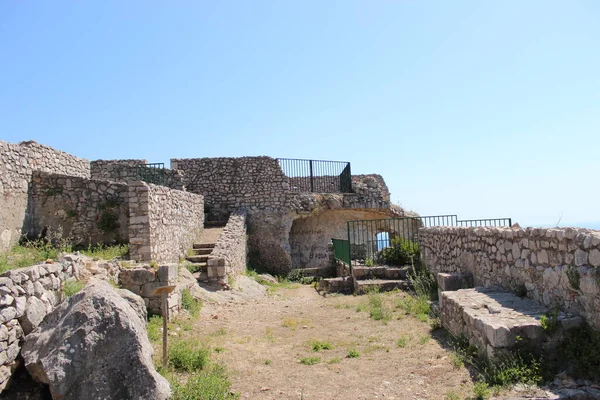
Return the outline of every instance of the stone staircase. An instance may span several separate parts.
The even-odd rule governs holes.
[[[194,254],[186,257],[186,260],[191,263],[192,269],[197,270],[193,274],[195,278],[199,281],[208,281],[208,273],[207,271],[208,259],[215,246],[215,243],[197,243],[193,245],[192,251]]]
[[[354,286],[354,292],[358,294],[363,294],[375,290],[382,292],[387,291],[391,291],[395,289],[406,290],[410,287],[407,280],[407,274],[410,268],[409,266],[400,267],[378,266],[373,267],[361,266],[356,266],[352,268],[352,274]]]

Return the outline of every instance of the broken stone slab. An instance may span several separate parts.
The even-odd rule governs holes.
[[[124,298],[106,282],[96,280],[61,304],[32,332],[25,339],[22,350],[22,354],[27,370],[36,381],[49,385],[53,399],[63,400],[104,399],[138,399],[161,400],[169,398],[170,390],[168,382],[155,371],[152,360],[153,351],[146,332],[145,322],[131,304],[129,300]],[[129,299],[134,294],[126,294]],[[141,298],[134,303],[140,304]]]
[[[455,337],[465,337],[483,353],[492,356],[498,351],[510,350],[518,344],[539,347],[546,338],[546,334],[540,322],[541,315],[548,314],[550,310],[529,299],[520,297],[497,288],[476,288],[472,289],[461,289],[457,291],[446,291],[441,293],[440,315],[442,323]],[[564,314],[559,314],[559,320],[564,318]]]

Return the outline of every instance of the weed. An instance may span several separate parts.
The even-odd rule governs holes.
[[[240,395],[231,393],[231,383],[223,366],[218,365],[214,365],[198,373],[190,375],[183,385],[174,379],[171,379],[172,393],[172,400],[230,400],[239,399]]]
[[[334,357],[332,358],[326,363],[331,364],[336,364],[341,362],[341,358],[339,357]]]
[[[371,258],[367,258],[365,261],[365,266],[367,267],[371,267],[375,266],[375,263],[373,259]]]
[[[489,398],[491,394],[491,391],[488,384],[486,382],[480,381],[476,382],[473,389],[475,400],[485,400]]]
[[[368,295],[368,308],[370,316],[372,319],[386,323],[391,319],[392,314],[388,307],[383,303],[383,299],[380,293],[374,292],[370,292]]]
[[[66,216],[69,218],[73,218],[77,217],[78,214],[76,210],[69,210],[66,212]]]
[[[586,324],[584,324],[577,328],[571,329],[565,332],[562,342],[558,346],[558,352],[559,358],[568,365],[565,365],[575,378],[583,378],[600,379],[600,332],[595,331]]]
[[[300,282],[301,280],[304,276],[304,271],[301,269],[292,269],[287,275],[286,279],[292,282]]]
[[[61,227],[53,231],[48,230],[45,237],[40,237],[31,240],[23,237],[21,244],[12,248],[11,251],[0,253],[0,274],[9,270],[25,267],[37,264],[48,259],[56,259],[62,253],[71,252],[70,238],[63,238],[63,232]]]
[[[157,267],[158,269],[158,265],[157,261],[153,260],[152,259],[149,263],[149,266],[156,269]]]
[[[96,259],[111,260],[117,258],[125,258],[129,251],[129,246],[125,244],[121,245],[108,246],[101,244],[94,247],[88,246],[87,250],[82,250],[81,253],[92,258]]]
[[[457,369],[464,367],[464,359],[459,354],[455,353],[452,353],[450,357],[450,361],[454,368]]]
[[[346,357],[349,358],[358,358],[360,357],[360,353],[356,350],[354,349],[350,349]]]
[[[265,360],[264,364],[267,365],[271,365],[272,363],[272,361],[270,360]]]
[[[225,352],[226,349],[222,347],[217,347],[213,350],[217,353],[221,353]]]
[[[311,322],[311,320],[309,319],[286,318],[285,318],[282,322],[282,326],[290,329],[293,330],[297,329],[298,326],[307,324]]]
[[[312,341],[310,344],[310,348],[311,347],[313,351],[318,352],[322,350],[331,350],[333,347],[331,343],[327,342],[316,341]]]
[[[430,341],[431,337],[430,335],[424,335],[419,339],[419,343],[422,345],[423,345],[427,344]]]
[[[199,314],[203,304],[201,300],[195,299],[191,294],[190,289],[184,289],[182,292],[182,298],[181,303],[182,307],[190,313],[190,315],[195,317]]]
[[[162,317],[156,315],[149,318],[147,325],[147,329],[148,337],[151,342],[155,342],[159,341],[162,337]]]
[[[578,269],[574,267],[570,266],[569,267],[565,273],[566,273],[569,283],[572,289],[577,292],[580,292],[580,274]]]
[[[305,357],[301,359],[300,358],[300,363],[304,365],[314,365],[320,362],[321,360],[320,358],[315,356],[310,356],[312,357]]]
[[[273,343],[275,342],[275,338],[274,336],[273,329],[271,328],[266,328],[265,333],[265,339],[270,342]]]
[[[64,298],[68,298],[72,296],[78,292],[84,287],[84,283],[83,282],[72,279],[65,281],[63,286],[62,293],[64,297]]]
[[[544,331],[548,333],[551,333],[555,331],[558,325],[558,308],[554,308],[553,312],[550,314],[545,314],[540,317],[540,324]]]
[[[202,370],[208,364],[210,351],[197,341],[177,339],[169,346],[169,365],[173,367],[176,370],[190,372]]]
[[[449,392],[445,394],[445,400],[460,400],[460,396],[457,393],[453,392]]]
[[[407,346],[408,342],[408,337],[406,336],[402,336],[401,338],[396,341],[396,346],[400,348],[404,348]]]
[[[412,269],[409,273],[407,277],[411,285],[415,295],[415,297],[431,300],[438,300],[438,293],[437,291],[438,287],[436,277],[424,268],[417,269],[414,265]]]
[[[420,296],[416,297],[412,296],[405,296],[399,297],[396,301],[396,306],[404,310],[407,315],[411,315],[423,322],[427,322],[429,318],[431,312],[431,308],[430,304],[428,300],[425,296]]]
[[[221,328],[211,333],[210,336],[216,337],[221,336],[225,336],[227,334],[227,330],[225,328]]]
[[[227,277],[229,287],[233,287],[235,282],[235,278],[233,274],[229,274]]]

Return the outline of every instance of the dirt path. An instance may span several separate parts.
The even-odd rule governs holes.
[[[233,384],[233,390],[241,393],[241,399],[303,399],[307,400],[354,399],[444,399],[447,394],[453,393],[463,398],[471,394],[472,384],[466,368],[452,366],[450,353],[431,337],[429,324],[406,315],[399,309],[394,309],[392,320],[387,324],[371,319],[367,312],[356,309],[367,302],[367,296],[338,296],[322,297],[310,286],[299,286],[292,289],[279,289],[273,296],[256,301],[210,306],[210,315],[203,315],[194,328],[194,334],[203,336],[218,351],[213,358],[227,365]],[[311,341],[327,342],[333,347],[329,350],[312,351]],[[392,304],[397,297],[405,294],[395,293],[383,296],[386,303]],[[306,357],[319,357],[314,365],[301,364],[299,360]],[[347,358],[349,350],[355,350],[361,355],[356,358]],[[405,339],[405,347],[398,346],[398,339]]]

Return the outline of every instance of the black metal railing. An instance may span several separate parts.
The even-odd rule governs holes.
[[[277,160],[281,169],[290,181],[290,190],[294,192],[335,193],[352,193],[352,180],[350,162],[316,160],[294,159],[278,158]]]
[[[148,164],[139,164],[137,167],[137,179],[149,183],[159,185],[166,185],[167,181],[166,176],[166,172],[164,167],[164,163],[152,163]]]
[[[445,226],[468,227],[508,227],[512,225],[512,218],[483,219],[461,220],[455,215],[442,215],[438,216],[428,216],[382,219],[348,221],[347,226],[348,235],[347,244],[349,248],[350,266],[371,265],[383,264],[387,262],[383,254],[384,249],[394,246],[411,246],[419,243],[419,228],[424,227]],[[342,244],[338,244],[340,257],[335,257],[343,261]]]

